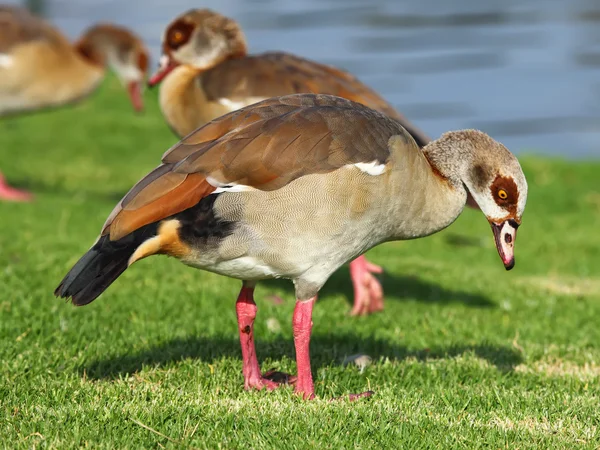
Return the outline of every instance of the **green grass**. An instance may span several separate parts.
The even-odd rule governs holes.
[[[529,203],[517,241],[517,266],[512,272],[505,272],[494,247],[489,227],[480,213],[468,210],[448,230],[426,239],[381,245],[368,255],[387,269],[383,277],[387,303],[385,313],[363,318],[349,318],[351,291],[347,269],[337,272],[324,289],[315,310],[311,352],[318,400],[303,403],[288,388],[273,392],[244,392],[234,304],[240,282],[189,268],[165,257],[148,258],[127,271],[102,297],[89,306],[76,308],[53,297],[52,291],[69,268],[94,241],[103,222],[122,194],[158,162],[161,154],[176,141],[161,118],[154,93],[147,93],[148,109],[144,115],[134,116],[119,86],[112,80],[87,102],[58,111],[0,121],[0,168],[16,183],[32,188],[38,196],[34,204],[0,204],[0,441],[3,448],[279,448],[595,448],[599,447],[600,303],[600,162],[576,163],[532,157],[521,158],[530,186]],[[257,350],[264,369],[295,370],[291,330],[293,291],[287,282],[269,282],[258,286]],[[345,356],[366,352],[374,362],[364,370],[341,364]],[[371,400],[328,402],[330,398],[371,388],[377,393]],[[279,306],[267,299],[274,292],[287,300]]]

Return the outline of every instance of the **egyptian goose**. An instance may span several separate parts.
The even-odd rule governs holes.
[[[245,388],[274,388],[285,378],[278,373],[261,374],[254,349],[253,326],[257,308],[252,296],[256,281],[271,278],[285,278],[293,280],[297,300],[292,322],[298,375],[291,379],[297,392],[306,399],[315,397],[309,358],[312,310],[320,288],[338,267],[382,242],[425,237],[449,226],[460,214],[470,192],[491,225],[497,249],[507,270],[513,268],[515,237],[526,204],[527,183],[518,161],[504,146],[477,130],[450,131],[421,149],[398,121],[357,103],[329,95],[300,94],[269,99],[218,118],[186,137],[163,155],[162,164],[136,184],[109,215],[95,244],[71,269],[54,292],[56,296],[70,298],[75,305],[85,305],[96,299],[131,263],[154,254],[167,254],[189,265],[244,281],[236,304]]]
[[[126,29],[110,24],[100,24],[89,28],[77,42],[73,45],[52,25],[23,8],[0,6],[0,115],[62,105],[79,100],[93,92],[105,75],[106,66],[110,66],[128,90],[131,101],[136,111],[143,108],[141,90],[148,69],[148,52],[139,38]]]
[[[161,83],[159,96],[161,109],[170,127],[181,138],[208,122],[224,114],[268,98],[297,93],[320,93],[340,96],[363,104],[395,118],[409,131],[420,147],[429,142],[429,138],[376,93],[347,72],[286,53],[267,53],[248,56],[246,39],[239,25],[234,20],[207,9],[193,9],[179,16],[168,25],[163,36],[163,54],[159,71],[148,81],[151,86]],[[383,290],[378,280],[371,274],[383,272],[381,268],[367,261],[363,255],[349,265],[354,289],[354,304],[351,315],[365,314],[383,309]]]

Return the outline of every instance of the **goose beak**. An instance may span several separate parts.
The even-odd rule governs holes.
[[[155,74],[151,76],[148,82],[148,87],[153,87],[158,84],[174,69],[179,65],[166,55],[163,55],[160,60],[159,68]]]
[[[141,85],[140,82],[135,81],[128,83],[127,88],[129,94],[130,100],[136,112],[142,112],[144,108]]]
[[[496,247],[500,257],[502,260],[506,270],[510,270],[515,266],[514,249],[516,234],[519,224],[513,218],[499,223],[490,221],[495,240]]]

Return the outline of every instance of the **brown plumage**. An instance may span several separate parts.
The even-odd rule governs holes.
[[[204,196],[211,194],[217,186],[234,184],[248,186],[263,190],[276,190],[304,175],[330,172],[349,164],[377,161],[385,164],[389,157],[386,140],[394,134],[410,139],[399,123],[367,108],[362,108],[345,99],[328,96],[305,96],[299,95],[266,100],[251,108],[247,107],[217,119],[181,141],[163,155],[161,165],[135,185],[113,212],[104,227],[102,234],[110,234],[111,240],[117,240],[146,224],[160,220],[193,206]]]
[[[300,93],[323,93],[346,98],[370,107],[407,124],[408,120],[380,96],[352,75],[347,72],[334,67],[314,62],[291,54],[280,52],[268,52],[261,54],[229,59],[202,74],[199,79],[208,101],[216,101],[222,98],[226,98],[234,102],[239,102],[249,97],[264,98]]]
[[[214,118],[243,106],[268,98],[298,93],[320,93],[338,96],[366,105],[400,121],[421,147],[430,139],[374,91],[346,71],[287,53],[273,52],[248,56],[246,40],[240,26],[234,20],[207,9],[198,9],[188,11],[175,19],[166,29],[163,40],[163,67],[150,83],[155,84],[165,78],[166,86],[161,86],[161,105],[167,121],[177,134],[182,137]],[[176,74],[169,75],[175,69]]]

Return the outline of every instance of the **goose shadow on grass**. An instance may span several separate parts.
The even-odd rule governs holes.
[[[384,289],[384,301],[410,301],[431,304],[440,304],[461,303],[472,308],[494,308],[498,305],[485,295],[461,290],[450,290],[415,276],[394,274],[386,270],[382,275],[378,276]],[[333,295],[343,294],[351,304],[354,294],[347,266],[344,266],[335,272],[320,291],[320,302]],[[262,282],[264,287],[260,290],[268,296],[270,290],[275,288],[285,291],[287,299],[291,300],[294,296],[293,284],[288,280],[277,279]]]
[[[360,337],[346,333],[337,335],[326,335],[314,334],[311,340],[311,363],[313,372],[321,368],[343,363],[344,357],[359,353],[367,354],[377,361],[382,358],[398,361],[414,358],[421,361],[445,359],[471,353],[487,361],[503,372],[509,372],[522,361],[521,353],[510,347],[487,344],[473,345],[457,345],[416,350],[381,339]],[[198,359],[207,364],[225,358],[241,359],[240,343],[236,335],[230,337],[191,337],[174,339],[164,344],[153,346],[133,354],[127,353],[90,362],[80,368],[80,373],[94,379],[117,379],[122,376],[134,374],[145,368],[158,368],[172,365],[186,359]],[[274,336],[270,341],[258,340],[256,344],[259,361],[268,358],[276,361],[286,357],[294,359],[292,338],[282,341],[279,336]]]
[[[416,350],[381,339],[348,334],[332,334],[322,335],[315,333],[311,340],[311,359],[313,370],[341,363],[346,356],[358,353],[368,354],[376,361],[382,357],[400,361],[413,357],[421,361],[454,357],[471,352],[504,372],[510,371],[523,360],[521,354],[511,347],[487,344],[473,345],[457,345]],[[80,368],[89,377],[97,379],[113,379],[140,371],[145,367],[161,367],[171,365],[185,359],[199,359],[204,362],[218,361],[225,357],[241,359],[239,339],[233,334],[226,337],[191,337],[175,339],[133,354],[128,353],[96,360]],[[418,301],[429,303],[446,303],[457,302],[477,308],[495,307],[495,303],[485,296],[462,291],[449,290],[416,277],[394,275],[386,273],[383,280],[387,300]],[[270,340],[257,340],[257,351],[259,360],[266,358],[276,360],[286,357],[294,359],[292,339],[281,340],[281,336],[275,336]],[[342,268],[333,275],[322,291],[322,299],[326,300],[330,293],[341,293],[351,300],[353,293],[347,269]],[[263,293],[268,294],[270,288],[281,288],[293,298],[293,284],[285,280],[272,280],[264,284]]]

